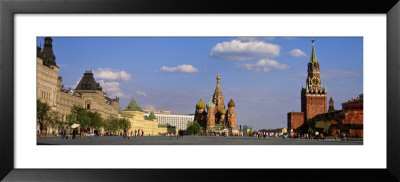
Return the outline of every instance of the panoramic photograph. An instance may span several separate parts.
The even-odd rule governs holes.
[[[36,127],[37,145],[363,145],[363,37],[250,37],[37,37],[36,76],[36,100],[37,104]]]

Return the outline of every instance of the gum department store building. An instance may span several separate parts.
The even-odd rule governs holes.
[[[44,102],[48,103],[53,111],[54,111],[59,115],[62,122],[67,122],[67,116],[74,105],[77,105],[92,111],[97,111],[102,117],[104,119],[111,116],[112,117],[118,118],[119,98],[112,99],[108,97],[106,93],[102,91],[102,87],[95,80],[91,71],[86,71],[73,92],[69,90],[64,90],[62,83],[62,77],[58,76],[60,68],[56,64],[56,58],[53,52],[52,38],[46,36],[43,50],[39,47],[37,47],[37,56],[36,61],[37,69],[37,98]],[[47,132],[52,132],[51,128]],[[39,125],[36,129],[39,130]]]

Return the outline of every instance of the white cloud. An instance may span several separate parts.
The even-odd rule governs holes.
[[[193,65],[181,64],[183,65],[179,65],[175,67],[171,67],[163,66],[160,70],[165,72],[172,73],[191,73],[198,72],[198,69],[192,66]]]
[[[125,71],[124,70],[118,71],[119,70],[114,70],[107,68],[98,68],[95,72],[94,70],[94,75],[97,79],[110,80],[115,80],[128,81],[131,79],[131,75]]]
[[[238,65],[238,66],[250,71],[251,71],[260,72],[258,71],[268,72],[274,69],[281,70],[289,68],[289,66],[284,64],[282,64],[274,60],[266,59],[262,59],[257,62],[253,64],[247,63],[249,64],[242,64]]]
[[[122,97],[127,96],[121,91],[120,87],[120,83],[116,81],[112,81],[98,80],[98,82],[102,88],[102,91],[107,93],[109,97]]]
[[[136,94],[140,96],[147,96],[147,93],[144,91],[138,91],[140,90],[136,91]]]
[[[212,57],[220,59],[240,61],[261,58],[269,58],[279,56],[280,50],[281,49],[279,45],[264,42],[260,41],[251,41],[231,40],[233,41],[219,43],[212,48],[210,55]]]
[[[289,54],[295,57],[306,56],[307,56],[306,53],[305,53],[299,49],[294,49],[290,51]]]

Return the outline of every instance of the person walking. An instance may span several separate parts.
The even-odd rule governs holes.
[[[64,129],[62,127],[60,134],[61,132],[61,138],[63,141],[64,137]]]
[[[141,130],[142,134],[141,133],[142,138],[144,136],[144,132],[142,128]]]
[[[136,129],[134,131],[135,137],[136,139],[137,134],[137,130]]]
[[[73,134],[72,139],[75,139],[77,133],[77,129],[75,127],[73,130]]]
[[[127,136],[127,128],[125,128],[123,129],[124,133],[123,134],[123,138],[126,138]]]
[[[84,134],[85,132],[83,127],[80,128],[80,133],[81,139],[84,139]]]

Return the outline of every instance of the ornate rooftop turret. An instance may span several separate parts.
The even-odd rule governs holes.
[[[228,104],[228,107],[235,107],[235,103],[232,98],[232,96]]]
[[[41,54],[41,58],[43,59],[43,64],[47,66],[57,66],[56,63],[56,58],[53,52],[52,45],[52,38],[50,37],[46,37],[45,40],[44,47]]]
[[[86,70],[83,77],[82,77],[77,86],[75,89],[76,90],[102,90],[102,89],[99,84],[95,80],[93,74],[91,70]]]
[[[206,105],[203,101],[201,97],[199,101],[196,105],[196,108],[199,109],[205,109],[206,107]]]
[[[225,115],[226,114],[226,110],[223,109],[218,112],[222,115]]]

